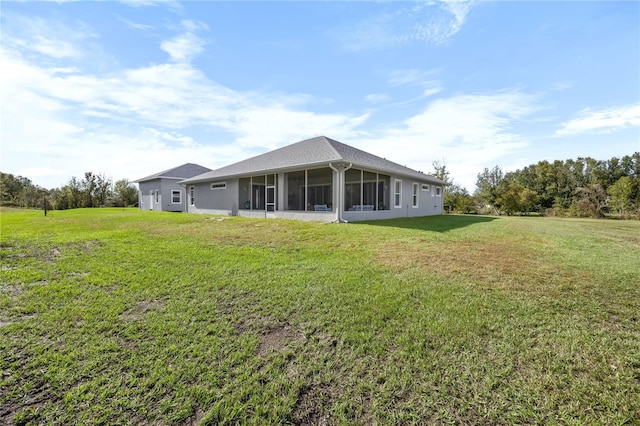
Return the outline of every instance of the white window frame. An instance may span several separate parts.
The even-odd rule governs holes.
[[[171,193],[171,198],[172,204],[182,204],[182,199],[181,201],[182,195],[182,191],[180,190],[172,190]],[[177,192],[178,197],[178,201],[175,201],[175,196]]]
[[[421,186],[421,190],[426,192],[429,191],[430,191],[430,185],[428,184],[422,184]]]
[[[419,184],[414,182],[412,185],[412,207],[414,208],[418,208],[419,206],[419,200],[418,196],[419,192],[418,187],[419,189]]]
[[[402,180],[396,179],[394,181],[394,208],[402,208]]]
[[[210,184],[210,189],[213,190],[223,190],[227,188],[227,186],[226,182],[214,182]]]
[[[189,189],[189,203],[191,206],[195,206],[195,188],[194,186],[190,186]]]
[[[441,197],[442,195],[442,188],[438,186],[436,188],[436,195],[437,197]]]
[[[159,202],[159,191],[160,190],[156,189],[154,195],[155,203],[158,204]]]

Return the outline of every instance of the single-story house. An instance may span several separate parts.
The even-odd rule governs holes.
[[[212,170],[197,164],[187,163],[180,166],[136,180],[139,186],[139,205],[141,209],[180,212],[186,211],[186,196],[184,186],[177,184],[182,180],[196,176]]]
[[[335,221],[353,221],[434,215],[441,214],[443,209],[443,181],[436,178],[323,136],[301,141],[179,182],[187,189],[187,211],[196,213],[227,214],[252,217],[285,218],[330,222]]]

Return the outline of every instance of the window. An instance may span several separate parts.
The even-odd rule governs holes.
[[[226,182],[215,182],[210,184],[210,189],[213,190],[226,189]]]
[[[412,192],[412,206],[413,208],[417,208],[418,206],[418,192],[419,184],[417,183],[413,183]]]
[[[195,206],[195,189],[192,185],[189,189],[189,194],[190,204],[191,206]]]
[[[181,191],[179,190],[172,190],[172,203],[175,204],[181,204]]]
[[[422,184],[421,187],[422,191],[429,191],[430,189],[430,185],[426,184]]]
[[[159,191],[157,190],[155,190],[155,203],[159,203]]]
[[[394,207],[396,208],[400,208],[402,203],[401,191],[402,189],[402,181],[400,180],[395,180],[395,182],[394,189],[395,187],[394,196]]]
[[[441,196],[442,192],[441,191],[441,187],[436,187],[436,196]]]

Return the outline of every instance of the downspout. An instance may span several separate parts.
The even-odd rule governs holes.
[[[347,221],[342,218],[342,214],[344,206],[344,200],[343,196],[344,188],[344,173],[352,167],[352,162],[345,168],[341,170],[333,166],[333,164],[329,162],[329,167],[334,171],[338,173],[338,185],[337,191],[338,201],[336,211],[336,220],[333,222],[342,223],[347,223]],[[340,165],[341,169],[343,167]]]

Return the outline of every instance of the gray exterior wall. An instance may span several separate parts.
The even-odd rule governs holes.
[[[154,179],[139,183],[139,205],[142,210],[149,210],[179,212],[185,211],[185,191],[184,187],[178,184],[179,180],[175,179]],[[172,191],[180,191],[181,196],[180,203],[173,203],[172,195]],[[158,200],[156,203],[155,194],[156,189],[158,192]]]
[[[215,181],[215,183],[226,182],[226,189],[211,189],[211,182],[193,184],[187,186],[187,192],[189,195],[191,186],[194,188],[195,202],[192,206],[190,195],[187,198],[187,211],[194,213],[221,214],[237,214],[238,209],[239,189],[239,179],[226,179],[228,180]]]

